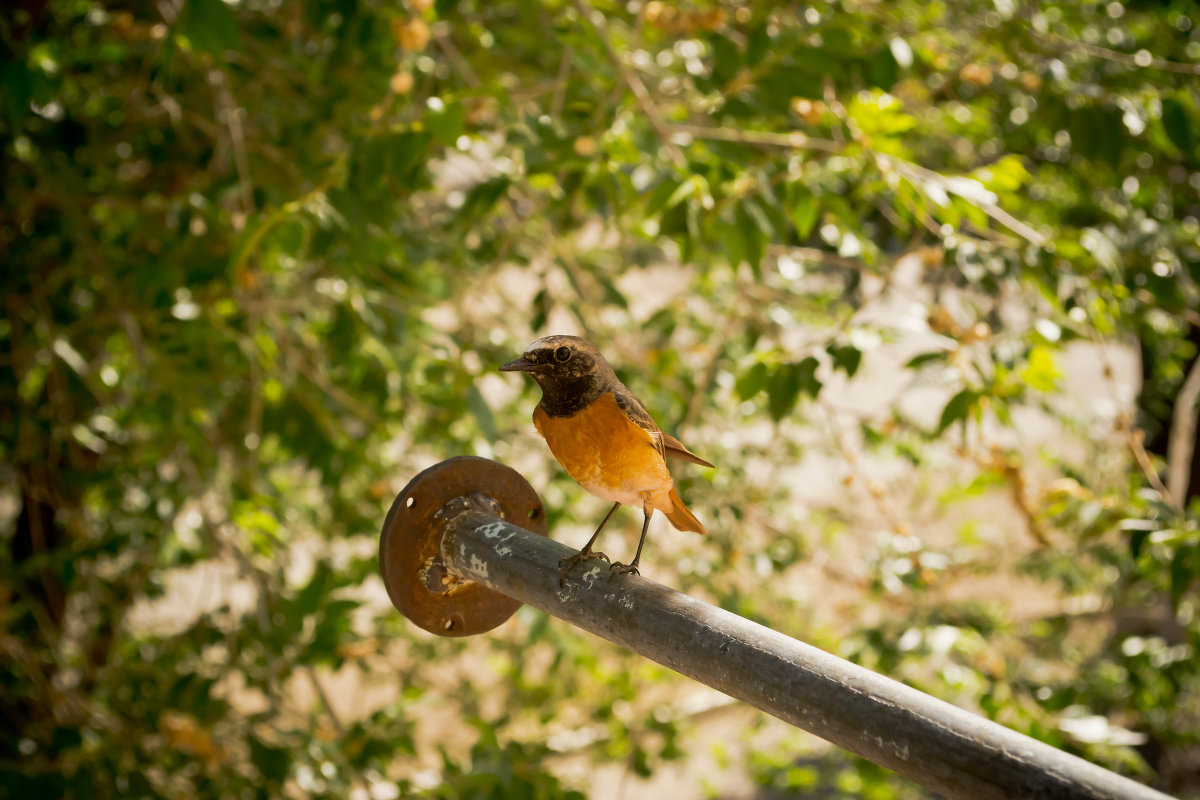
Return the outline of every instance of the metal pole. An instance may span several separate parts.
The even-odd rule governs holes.
[[[1019,798],[1164,799],[1166,795],[770,629],[636,575],[612,575],[605,564],[591,561],[576,567],[560,587],[558,561],[574,552],[565,546],[499,518],[501,502],[460,491],[460,497],[448,504],[436,499],[438,525],[425,531],[435,549],[418,558],[424,585],[449,601],[472,586],[533,606],[653,660],[952,798],[1012,800]],[[398,607],[402,604],[392,586],[400,581],[401,561],[419,550],[388,530],[405,525],[393,516],[405,502],[406,489],[389,515],[381,544],[384,578]],[[417,623],[453,636],[471,623],[458,612],[446,612]],[[534,506],[503,514],[509,519],[540,521],[540,502]],[[413,480],[417,496],[430,494],[430,470]]]

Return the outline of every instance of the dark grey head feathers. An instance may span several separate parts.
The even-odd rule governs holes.
[[[606,392],[627,391],[605,358],[591,343],[579,337],[566,335],[552,335],[537,340],[528,347],[521,358],[500,367],[500,371],[523,371],[531,375],[543,390],[542,407],[549,416],[570,416]]]

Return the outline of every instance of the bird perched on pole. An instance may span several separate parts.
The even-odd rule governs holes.
[[[709,467],[715,466],[688,450],[679,440],[659,429],[642,403],[618,378],[598,348],[578,336],[556,335],[540,338],[528,347],[521,358],[501,366],[500,371],[526,371],[541,387],[543,395],[533,414],[534,425],[566,472],[592,494],[615,503],[581,551],[561,562],[560,583],[574,565],[592,558],[609,559],[605,554],[591,550],[594,543],[619,506],[626,505],[642,508],[644,519],[636,554],[628,566],[614,561],[609,568],[618,573],[637,573],[650,519],[655,510],[661,511],[677,530],[706,534],[704,526],[685,506],[676,491],[665,460],[670,457]]]

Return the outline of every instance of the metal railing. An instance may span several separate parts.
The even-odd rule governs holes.
[[[535,492],[516,471],[485,459],[462,457],[443,462],[417,475],[398,496],[384,524],[380,545],[381,569],[392,603],[414,623],[439,635],[460,636],[483,632],[503,622],[522,604],[528,604],[629,649],[952,798],[1085,798],[1162,800],[1166,795],[768,628],[633,574],[610,578],[606,565],[588,561],[574,569],[560,586],[558,562],[575,551],[546,537],[545,513]]]

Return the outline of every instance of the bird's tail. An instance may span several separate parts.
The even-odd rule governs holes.
[[[692,531],[706,536],[706,530],[702,523],[697,519],[683,503],[677,492],[672,488],[668,494],[673,507],[669,510],[661,509],[665,515],[675,528],[681,531]]]

